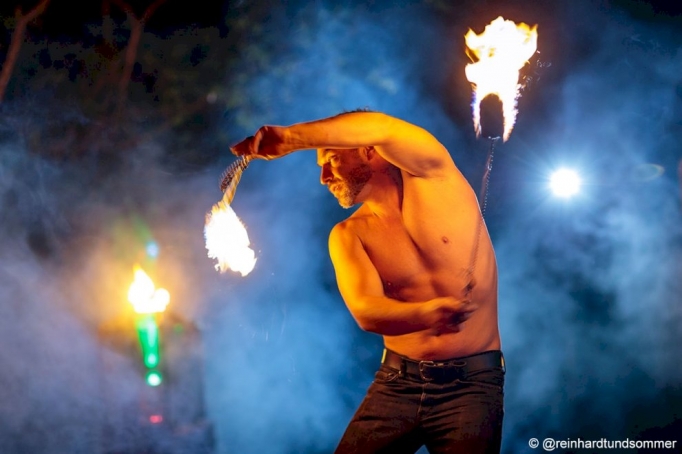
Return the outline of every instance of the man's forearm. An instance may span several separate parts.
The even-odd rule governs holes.
[[[282,157],[299,150],[327,148],[344,149],[359,148],[369,146],[381,146],[396,138],[393,126],[399,120],[384,114],[376,112],[352,112],[309,122],[299,123],[289,126],[264,126],[259,129],[254,136],[248,137],[231,148],[236,155],[252,155],[266,159],[274,159]]]
[[[391,116],[378,112],[350,112],[328,118],[286,126],[263,126],[254,134],[231,148],[236,156],[251,155],[265,159],[277,159],[298,150],[317,149],[350,149],[372,147],[385,160],[411,175],[421,177],[443,176],[451,173],[456,168],[447,150],[429,133],[421,128]]]
[[[429,302],[404,302],[385,297],[365,297],[360,301],[356,301],[353,305],[352,313],[358,324],[363,330],[389,336],[400,335],[426,330],[434,327],[434,315],[429,309]]]
[[[397,119],[378,112],[351,112],[319,120],[295,124],[285,128],[284,136],[285,148],[292,150],[327,148],[357,148],[367,146],[377,146],[384,145],[391,137],[391,124]]]
[[[425,177],[446,175],[455,168],[454,164],[448,152],[432,135],[422,128],[399,119],[379,112],[351,112],[320,120],[292,125],[284,129],[283,135],[286,144],[283,155],[299,149],[318,149],[322,148],[341,149],[352,149],[372,146],[385,160],[411,175]]]

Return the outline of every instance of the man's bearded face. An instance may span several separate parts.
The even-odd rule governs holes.
[[[360,161],[347,170],[341,168],[334,172],[334,178],[327,185],[329,189],[337,199],[340,205],[344,208],[349,208],[356,204],[357,197],[370,179],[372,175],[372,168],[367,164]]]

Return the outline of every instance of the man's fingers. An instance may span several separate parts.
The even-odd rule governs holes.
[[[456,318],[456,320],[460,322],[463,322],[469,319],[473,313],[474,312],[461,312]]]
[[[462,303],[460,311],[463,313],[469,313],[474,311],[478,309],[479,305],[478,303],[473,302],[469,300],[463,300]]]
[[[256,150],[254,148],[254,142],[255,136],[249,136],[237,144],[230,148],[231,151],[234,155],[239,156],[251,155],[256,153]]]
[[[452,320],[457,323],[461,323],[469,319],[478,308],[478,304],[469,301],[462,305],[461,309],[456,313],[452,315]]]
[[[240,143],[230,148],[230,151],[236,156],[241,156],[246,154],[245,149],[246,148],[242,145],[243,143],[244,142],[240,142]]]
[[[450,331],[454,332],[458,332],[462,330],[461,329],[460,324],[456,323],[452,323],[445,326]]]

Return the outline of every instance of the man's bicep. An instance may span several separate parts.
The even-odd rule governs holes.
[[[356,316],[354,311],[359,310],[367,297],[377,297],[384,296],[383,286],[379,274],[369,258],[359,238],[345,226],[337,225],[332,231],[329,238],[329,249],[336,276],[339,291],[350,311]]]
[[[429,132],[418,126],[396,118],[391,118],[388,137],[384,143],[377,147],[377,151],[387,160],[410,175],[418,177],[425,177],[442,176],[455,168],[454,162],[446,148]]]

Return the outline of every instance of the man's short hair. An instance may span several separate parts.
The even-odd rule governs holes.
[[[375,111],[366,106],[365,107],[353,109],[354,110],[345,110],[341,113],[345,113],[364,112],[375,112]]]

